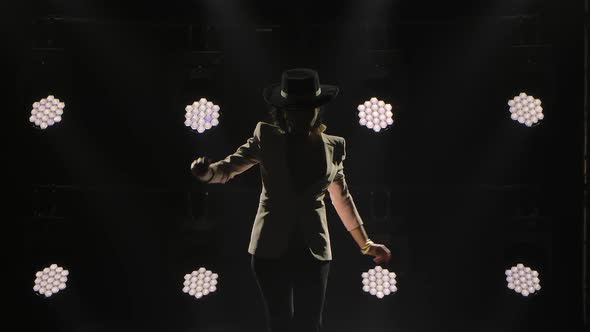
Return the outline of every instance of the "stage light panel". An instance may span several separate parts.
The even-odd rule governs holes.
[[[217,290],[218,278],[218,274],[204,268],[203,266],[198,269],[184,276],[183,285],[182,291],[187,294],[196,298],[197,299],[201,299],[202,297],[212,293]]]
[[[61,267],[56,264],[52,264],[37,272],[36,271],[33,289],[38,295],[42,295],[48,298],[53,295],[66,288],[68,279],[69,271]]]
[[[382,298],[393,293],[397,292],[397,284],[396,277],[397,277],[395,273],[383,268],[380,266],[376,266],[376,267],[365,272],[361,273],[362,281],[362,290],[365,292],[377,297],[381,299]]]
[[[213,103],[205,98],[202,98],[198,101],[197,101],[192,104],[185,107],[185,118],[184,125],[199,133],[202,133],[218,125],[219,124],[220,110],[220,106]]]
[[[367,101],[357,106],[359,120],[359,124],[373,130],[373,131],[378,132],[387,128],[394,123],[392,108],[393,110],[392,104],[386,104],[383,100],[379,100],[374,96]]]
[[[519,262],[516,266],[513,266],[509,269],[505,270],[505,274],[508,288],[526,297],[527,296],[538,293],[541,290],[539,274],[537,271],[530,268]]]
[[[47,129],[49,127],[61,122],[62,120],[63,112],[65,107],[65,103],[56,98],[52,95],[50,95],[45,98],[43,98],[39,101],[33,103],[30,117],[29,118],[29,122],[33,124],[37,127],[43,130]]]
[[[522,91],[519,95],[508,101],[509,110],[511,119],[527,126],[530,127],[538,125],[540,121],[544,118],[543,109],[541,105],[541,100],[528,95]]]

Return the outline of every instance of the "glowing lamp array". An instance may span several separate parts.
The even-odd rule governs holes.
[[[220,110],[220,106],[214,104],[213,102],[209,101],[205,98],[201,98],[199,101],[185,107],[185,118],[184,125],[200,133],[204,132],[219,124]]]
[[[506,270],[505,271],[506,279],[508,288],[526,297],[527,296],[534,294],[541,289],[539,275],[537,271],[533,270],[529,267],[524,266],[524,265],[520,263]]]
[[[206,269],[202,267],[197,270],[190,272],[192,273],[184,275],[183,286],[182,291],[187,294],[196,298],[197,299],[201,299],[202,297],[214,292],[217,290],[218,278],[218,274]]]
[[[509,110],[511,119],[527,126],[528,127],[538,124],[538,122],[544,118],[543,109],[541,105],[541,100],[528,95],[522,91],[519,95],[508,101]]]
[[[397,292],[397,287],[396,274],[385,269],[380,266],[376,266],[376,267],[367,271],[362,273],[362,290],[380,299],[392,293]]]
[[[52,95],[50,95],[45,98],[43,98],[39,101],[33,103],[30,118],[29,116],[29,121],[37,127],[44,130],[53,125],[62,121],[63,111],[65,107],[65,103],[56,98]]]
[[[43,270],[36,272],[35,277],[33,290],[40,295],[47,297],[47,298],[65,289],[68,279],[69,271],[61,267],[56,264],[52,264],[48,267],[45,267]]]
[[[383,100],[379,100],[375,97],[371,97],[369,101],[366,101],[362,104],[358,105],[357,110],[358,110],[359,124],[375,131],[378,132],[393,124],[394,120],[393,121],[392,104],[386,104]]]

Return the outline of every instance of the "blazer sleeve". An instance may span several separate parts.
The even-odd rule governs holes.
[[[345,158],[346,154],[345,140],[342,137],[342,160],[340,163],[339,168],[335,177],[331,184],[328,187],[329,194],[333,205],[342,222],[348,231],[358,227],[363,224],[363,222],[358,212],[353,199],[349,191],[345,178],[343,162]]]
[[[260,142],[260,132],[261,122],[258,122],[252,136],[232,154],[223,159],[209,165],[209,167],[213,174],[207,183],[220,183],[222,184],[227,182],[237,175],[242,173],[260,162],[261,151]]]

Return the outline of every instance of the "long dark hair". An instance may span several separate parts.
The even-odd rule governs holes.
[[[269,110],[270,122],[275,125],[279,127],[286,132],[290,132],[287,121],[284,119],[286,118],[285,109],[271,105],[269,105]],[[325,112],[325,106],[320,106],[320,108],[316,120],[312,126],[312,130],[318,127],[322,124],[324,124],[323,115]]]

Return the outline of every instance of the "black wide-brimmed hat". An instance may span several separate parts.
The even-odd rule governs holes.
[[[332,85],[320,84],[318,74],[315,70],[306,68],[296,68],[283,71],[282,76],[281,83],[276,83],[269,86],[264,89],[263,94],[265,101],[269,104],[280,108],[296,110],[305,110],[323,105],[333,100],[337,95],[339,91],[339,87]]]

